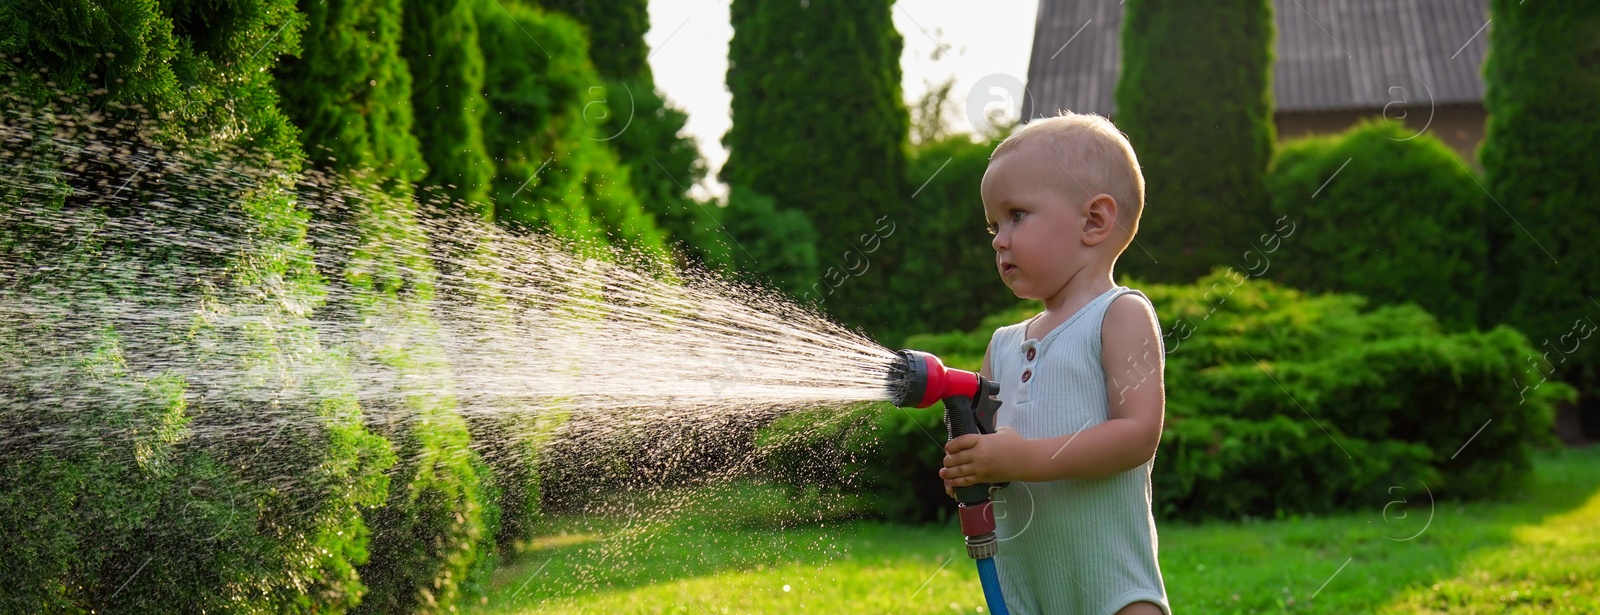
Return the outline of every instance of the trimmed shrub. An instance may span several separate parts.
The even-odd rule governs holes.
[[[650,27],[646,0],[630,0],[600,4],[582,0],[542,0],[538,4],[548,11],[564,14],[585,27],[589,44],[589,56],[602,82],[588,89],[608,106],[609,114],[587,113],[584,119],[594,123],[629,169],[633,191],[678,249],[679,265],[731,272],[741,256],[730,243],[720,224],[709,215],[715,206],[688,195],[688,188],[703,181],[707,168],[692,138],[683,132],[689,116],[671,104],[656,87],[648,61],[649,49],[644,38]]]
[[[391,194],[408,198],[413,190],[412,183],[421,180],[428,171],[412,129],[411,76],[399,51],[400,21],[400,0],[359,0],[347,3],[312,2],[307,0],[301,2],[307,23],[300,52],[280,61],[275,69],[282,107],[300,129],[300,140],[311,163],[335,170],[369,169]]]
[[[1573,395],[1573,389],[1552,383],[1534,391],[1519,388],[1534,372],[1523,357],[1531,350],[1527,339],[1509,327],[1447,334],[1428,313],[1413,305],[1368,307],[1365,299],[1350,294],[1309,295],[1265,281],[1250,281],[1237,272],[1218,270],[1195,285],[1136,285],[1154,301],[1166,334],[1166,423],[1154,470],[1155,511],[1166,518],[1265,516],[1331,511],[1384,500],[1388,486],[1424,484],[1440,497],[1476,498],[1511,492],[1528,471],[1531,448],[1552,444],[1552,404]],[[837,471],[816,482],[835,482],[879,496],[898,519],[915,520],[938,516],[930,508],[949,507],[936,473],[942,456],[923,430],[943,444],[942,413],[904,413],[884,409],[871,416],[866,427],[814,429],[814,445],[843,440],[852,443],[837,453],[813,453],[813,465]],[[951,366],[977,370],[994,328],[1024,320],[1038,309],[1028,305],[996,314],[971,333],[913,336],[906,345],[935,353]],[[852,462],[826,464],[826,455]],[[802,418],[792,429],[808,434]],[[803,463],[792,458],[779,462],[792,466]]]
[[[1317,292],[1330,291],[1355,293],[1381,304],[1415,302],[1452,329],[1469,329],[1478,324],[1478,299],[1483,291],[1486,267],[1485,194],[1455,153],[1430,134],[1417,135],[1394,122],[1367,121],[1338,136],[1314,137],[1286,144],[1279,150],[1268,178],[1274,214],[1294,223],[1292,238],[1282,238],[1267,249],[1278,253],[1259,255],[1266,269],[1249,273],[1268,276],[1291,287]]]
[[[1144,279],[1188,283],[1215,267],[1232,263],[1232,255],[1247,248],[1270,216],[1264,181],[1275,137],[1270,79],[1275,37],[1270,0],[1216,0],[1210,1],[1128,0],[1121,37],[1122,67],[1115,93],[1115,121],[1134,146],[1147,181],[1146,206],[1140,221],[1139,250],[1150,252],[1154,260],[1124,259],[1121,269]]]
[[[323,291],[305,243],[306,216],[297,210],[288,180],[240,172],[236,165],[263,164],[231,153],[224,160],[167,141],[140,142],[59,110],[55,125],[38,124],[21,183],[0,185],[0,259],[8,270],[36,270],[44,275],[7,276],[0,290],[0,375],[0,522],[19,530],[0,547],[7,587],[0,610],[22,612],[153,611],[180,605],[213,612],[338,612],[354,605],[366,589],[354,569],[367,559],[368,531],[360,511],[383,501],[386,468],[396,461],[385,441],[365,431],[345,360],[324,348],[304,312],[322,301]],[[21,108],[7,105],[6,135],[29,122]],[[122,151],[113,157],[91,146]]]
[[[778,289],[800,297],[813,290],[818,276],[817,231],[805,215],[796,210],[778,208],[773,199],[739,186],[730,186],[728,203],[721,216],[721,222],[734,243],[727,258],[736,263],[740,272],[751,282]]]
[[[1144,289],[1157,306],[1167,337],[1168,416],[1172,427],[1163,442],[1197,430],[1180,424],[1191,418],[1226,417],[1243,421],[1297,421],[1312,438],[1279,440],[1302,451],[1307,463],[1321,469],[1315,493],[1324,499],[1296,499],[1291,482],[1268,483],[1272,498],[1235,497],[1231,510],[1263,515],[1286,510],[1322,511],[1353,501],[1374,502],[1374,471],[1389,467],[1388,480],[1425,480],[1436,495],[1475,499],[1511,491],[1528,470],[1532,447],[1552,444],[1553,404],[1574,392],[1558,386],[1525,393],[1513,383],[1529,381],[1528,340],[1510,327],[1446,334],[1432,316],[1414,305],[1367,307],[1365,299],[1351,295],[1309,295],[1266,282],[1251,282],[1236,271],[1217,271],[1194,287],[1154,286]],[[1229,490],[1232,483],[1217,482],[1161,495],[1166,514],[1188,515],[1186,498],[1205,489]],[[1317,435],[1326,429],[1323,440],[1339,443],[1346,459],[1315,457]],[[1179,453],[1156,469],[1174,478],[1195,473]],[[1214,430],[1207,450],[1230,435]],[[1192,440],[1177,449],[1198,447]],[[1358,449],[1373,451],[1368,459]]]

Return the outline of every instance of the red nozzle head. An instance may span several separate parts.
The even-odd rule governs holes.
[[[942,399],[954,396],[977,397],[980,379],[977,374],[963,370],[946,368],[938,358],[928,353],[911,350],[902,350],[900,363],[891,377],[903,379],[903,385],[897,386],[894,402],[897,406],[922,408],[930,406]]]

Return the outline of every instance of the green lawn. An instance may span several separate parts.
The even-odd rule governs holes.
[[[1600,446],[1539,455],[1528,489],[1498,502],[1437,502],[1431,508],[1420,484],[1393,491],[1393,497],[1340,516],[1266,521],[1160,525],[1160,558],[1169,596],[1180,613],[1303,612],[1598,613],[1600,603]],[[804,610],[862,613],[924,613],[979,612],[983,597],[955,526],[904,526],[848,518],[857,502],[826,500],[791,504],[776,487],[741,484],[659,496],[652,501],[621,502],[603,515],[551,519],[544,536],[494,576],[484,613],[786,613]]]

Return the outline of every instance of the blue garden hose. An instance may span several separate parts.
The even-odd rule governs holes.
[[[979,576],[989,611],[995,615],[1008,615],[1008,611],[1003,598],[996,566],[992,558],[982,558],[975,560]]]

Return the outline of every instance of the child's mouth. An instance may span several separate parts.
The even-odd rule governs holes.
[[[1001,263],[1001,271],[1002,275],[1007,275],[1013,272],[1017,269],[1016,265],[1009,263]]]

